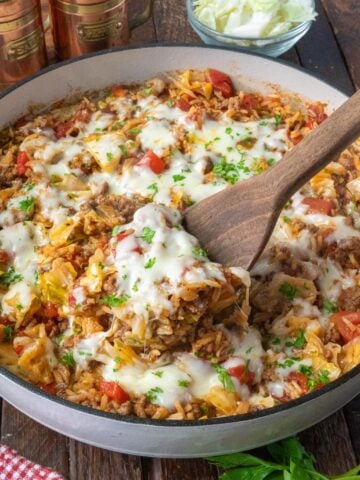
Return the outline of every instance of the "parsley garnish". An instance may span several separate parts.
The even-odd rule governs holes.
[[[122,154],[122,155],[127,156],[128,156],[128,152],[125,146],[126,145],[121,144],[123,145],[119,145],[118,147],[120,150]]]
[[[61,358],[61,363],[69,367],[74,369],[76,367],[76,363],[74,359],[72,351],[68,351],[70,350],[64,352]]]
[[[330,380],[329,377],[330,372],[327,370],[321,370],[318,375],[317,380],[320,384],[324,384],[329,383]]]
[[[333,303],[327,299],[324,299],[323,304],[323,311],[327,313],[336,313],[338,310],[337,306]]]
[[[225,390],[229,392],[235,392],[235,388],[232,380],[230,375],[226,369],[220,365],[218,364],[213,364],[213,366],[216,371],[218,375],[219,380],[222,384]]]
[[[271,343],[273,345],[279,345],[281,343],[281,339],[277,337],[273,339]]]
[[[119,297],[114,294],[106,297],[104,297],[99,301],[103,304],[112,307],[117,307],[121,305],[127,301],[130,297],[127,295],[123,295]]]
[[[109,152],[107,152],[106,155],[108,161],[114,160],[113,159],[113,154]]]
[[[200,246],[198,247],[194,247],[192,250],[193,255],[199,257],[206,257],[207,255],[207,254],[206,250],[202,248]]]
[[[0,283],[7,287],[11,284],[20,282],[23,278],[24,277],[20,274],[16,273],[14,267],[12,266],[10,267],[9,267],[7,271],[0,275]]]
[[[148,227],[144,227],[143,230],[143,235],[139,237],[139,238],[143,239],[146,243],[151,244],[154,236],[156,232],[150,228]]]
[[[281,123],[283,119],[282,115],[275,115],[275,125],[277,126],[281,124],[279,123]]]
[[[112,232],[112,236],[115,236],[119,233],[121,229],[121,227],[117,225],[118,226],[113,227]]]
[[[151,388],[146,394],[146,396],[150,402],[153,402],[157,400],[158,396],[159,393],[163,393],[163,389],[159,387],[153,387],[155,388]]]
[[[291,218],[287,216],[284,216],[282,217],[284,222],[285,223],[289,224],[292,223],[292,219]]]
[[[185,388],[187,388],[189,385],[189,381],[185,380],[179,380],[178,382],[178,386]]]
[[[291,359],[286,359],[283,363],[277,362],[276,363],[276,367],[284,369],[290,367],[294,365],[295,361]]]
[[[233,132],[232,128],[231,127],[227,127],[225,130],[225,133],[229,135]]]
[[[23,190],[30,191],[35,187],[35,184],[31,183],[27,183],[29,184],[25,184],[23,188],[25,189]]]
[[[10,341],[13,335],[14,331],[13,327],[9,325],[6,325],[3,330],[4,340],[6,341]]]
[[[175,101],[174,100],[170,100],[167,102],[167,106],[171,108],[172,107],[175,105]]]
[[[135,134],[140,134],[142,131],[142,129],[138,128],[133,128],[127,131],[130,133],[133,134],[137,135]]]
[[[239,180],[239,173],[238,169],[235,164],[229,163],[228,163],[224,160],[222,160],[222,161],[216,164],[213,168],[213,172],[218,176],[226,181],[231,184],[236,184]]]
[[[138,285],[139,279],[137,279],[132,288],[132,291],[137,292],[138,292]]]
[[[149,269],[153,267],[156,262],[156,257],[152,257],[154,258],[151,258],[147,261],[145,265],[144,264],[145,269]]]
[[[147,187],[148,190],[152,190],[153,191],[152,198],[154,198],[154,196],[158,193],[159,189],[157,184],[155,183],[152,184]]]
[[[279,291],[281,293],[289,300],[291,301],[295,299],[298,296],[299,292],[297,288],[290,284],[286,282],[280,286]]]
[[[300,365],[299,370],[299,372],[307,376],[307,377],[311,377],[311,376],[313,373],[313,367],[311,366],[304,365]]]
[[[20,201],[19,204],[20,209],[25,212],[30,214],[34,211],[35,205],[35,199],[32,197],[28,197],[25,199]]]
[[[225,470],[225,473],[221,474],[220,480],[268,480],[272,479],[281,480],[329,480],[330,477],[321,474],[316,471],[314,466],[315,460],[304,448],[300,442],[295,436],[272,444],[266,448],[271,457],[271,461],[265,460],[251,454],[245,453],[235,453],[228,455],[207,458],[209,462]],[[332,480],[355,480],[360,479],[360,465],[350,471],[342,475],[331,477]]]
[[[185,179],[185,176],[184,175],[176,174],[177,175],[173,175],[173,180],[174,182],[181,181]]]
[[[162,370],[158,370],[154,372],[151,373],[154,375],[160,378],[162,378],[164,372]]]
[[[300,348],[304,347],[306,341],[305,336],[305,331],[304,329],[300,329],[298,335],[294,340],[290,340],[285,343],[286,347],[291,347]]]

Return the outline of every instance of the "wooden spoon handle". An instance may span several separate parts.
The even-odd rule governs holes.
[[[360,136],[360,89],[327,119],[312,132],[303,140],[289,151],[280,162],[266,173],[267,179],[271,188],[274,193],[274,199],[275,203],[278,208],[282,207],[288,199],[319,171],[332,161],[358,137]]]

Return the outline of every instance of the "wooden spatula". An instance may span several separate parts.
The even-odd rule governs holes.
[[[318,172],[334,159],[360,135],[360,91],[358,91],[300,143],[289,151],[279,163],[265,172],[224,190],[200,202],[186,211],[185,220],[187,230],[198,238],[203,247],[207,250],[210,258],[226,265],[243,267],[249,270],[263,250],[271,234],[282,209],[291,196]]]

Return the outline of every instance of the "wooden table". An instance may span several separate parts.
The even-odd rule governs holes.
[[[1,413],[1,441],[16,449],[22,454],[34,461],[53,467],[72,480],[214,480],[218,478],[217,470],[202,460],[170,460],[150,459],[114,453],[88,446],[51,431],[39,425],[3,402]],[[333,85],[350,94],[356,88],[360,88],[360,30],[358,26],[360,19],[360,0],[322,0],[317,2],[318,19],[308,34],[298,43],[297,47],[283,56],[288,61],[302,65],[309,70],[321,75]],[[340,473],[360,462],[360,396],[342,410],[316,426],[303,432],[300,437],[305,446],[316,456],[319,469],[328,474]],[[201,43],[186,21],[185,0],[156,0],[153,18],[133,33],[132,44],[164,42],[183,43]],[[145,0],[131,1],[133,7],[140,10]]]

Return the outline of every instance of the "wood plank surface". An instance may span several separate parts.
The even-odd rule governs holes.
[[[16,449],[23,455],[35,461],[56,469],[69,480],[216,480],[218,476],[217,469],[203,460],[185,460],[151,459],[119,454],[86,445],[53,432],[31,420],[6,403],[2,401],[0,430],[2,442]],[[342,90],[351,93],[355,87],[360,88],[360,4],[360,0],[321,0],[317,0],[318,18],[309,33],[291,50],[281,57],[289,62],[302,65],[310,71],[317,73]],[[350,468],[360,461],[360,396],[342,410],[324,421],[300,434],[301,441],[316,457],[319,469],[324,473],[336,474]],[[201,40],[188,24],[186,16],[185,0],[155,0],[154,14],[148,22],[134,31],[130,41],[131,45],[160,42],[201,44]],[[142,11],[147,0],[130,1],[130,16]],[[48,31],[46,39],[49,46],[49,59],[55,61],[51,37]]]

